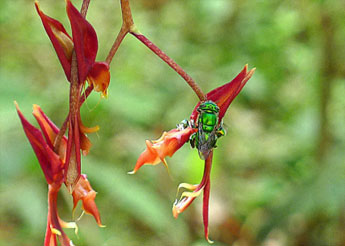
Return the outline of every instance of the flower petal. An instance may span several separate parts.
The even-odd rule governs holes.
[[[38,105],[34,105],[33,108],[33,114],[39,124],[40,127],[42,131],[47,142],[51,149],[54,149],[54,143],[57,135],[59,131],[59,128],[49,119]],[[64,162],[65,162],[65,158],[67,145],[67,140],[66,136],[63,136],[61,142],[59,152],[60,159]]]
[[[175,201],[175,202],[173,205],[172,212],[174,217],[177,218],[179,214],[183,212],[186,208],[188,208],[190,204],[194,201],[194,199],[200,195],[204,188],[204,185],[200,184],[192,191],[194,192],[183,192],[181,196],[179,201]]]
[[[178,192],[180,188],[184,188],[193,191],[191,192],[183,192],[179,200],[174,203],[172,210],[173,215],[175,218],[186,209],[187,209],[194,200],[194,199],[200,195],[202,191],[204,192],[203,203],[203,218],[205,237],[209,243],[212,243],[208,236],[209,232],[208,231],[208,220],[209,204],[210,182],[210,175],[212,164],[213,154],[213,150],[205,161],[205,167],[203,177],[199,185],[192,185],[184,183],[180,184],[178,188]]]
[[[88,137],[87,137],[86,133],[91,133],[96,132],[99,130],[99,126],[89,127],[84,126],[80,117],[80,115],[79,114],[78,125],[79,123],[80,137],[80,147],[84,156],[85,156],[89,153],[90,147],[91,149],[92,144]]]
[[[73,49],[73,43],[72,39],[66,31],[62,24],[58,21],[44,14],[41,10],[37,1],[36,0],[35,5],[36,9],[40,17],[47,34],[51,41],[59,59],[68,80],[70,80],[71,72],[71,60]]]
[[[82,206],[84,211],[89,214],[93,215],[97,223],[100,227],[104,227],[103,226],[101,222],[100,215],[97,207],[95,201],[94,202],[97,193],[93,190],[85,174],[82,174],[72,194],[74,206],[73,207],[73,213],[75,209],[79,200],[82,200]]]
[[[78,67],[79,83],[83,83],[86,79],[87,76],[95,61],[96,56],[98,48],[98,42],[96,33],[93,27],[80,13],[72,4],[70,0],[66,0],[66,8],[69,19],[71,24],[74,46],[76,54]]]
[[[21,112],[19,108],[17,103],[15,101],[16,109],[17,107],[17,112],[21,121],[24,131],[33,149],[39,162],[48,184],[52,184],[53,183],[57,184],[61,184],[63,180],[62,169],[63,164],[60,159],[58,155],[52,150],[43,137],[42,133],[35,127],[28,122]]]
[[[249,73],[247,70],[249,66],[245,65],[244,69],[230,82],[213,90],[206,94],[206,100],[210,100],[214,102],[218,105],[220,109],[219,114],[219,121],[220,123],[225,114],[229,106],[234,99],[236,97],[253,74],[256,68],[250,70]],[[198,114],[197,109],[201,103],[199,102],[194,109],[191,115],[191,119],[196,122]]]
[[[89,83],[89,85],[93,85],[94,90],[97,92],[102,92],[102,96],[105,97],[107,96],[107,89],[109,85],[110,81],[110,75],[109,66],[107,63],[103,62],[97,62],[95,63],[94,63],[90,72],[88,75],[87,79]]]
[[[197,129],[189,128],[189,127],[183,130],[173,129],[168,132],[164,132],[160,139],[153,141],[146,141],[147,148],[139,157],[135,166],[134,170],[130,173],[132,174],[138,171],[140,167],[146,164],[156,165],[162,162],[166,164],[165,159],[166,155],[170,157],[180,148],[188,141],[191,134],[197,131]]]

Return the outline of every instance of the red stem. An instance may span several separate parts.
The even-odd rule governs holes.
[[[120,45],[124,38],[127,34],[128,33],[128,29],[123,25],[120,30],[114,43],[108,54],[108,55],[105,61],[107,63],[110,65],[111,62]]]
[[[49,188],[48,193],[48,221],[47,230],[51,230],[50,226],[51,226],[55,229],[59,230],[61,233],[60,237],[59,235],[59,239],[60,241],[62,246],[69,246],[70,244],[69,240],[67,236],[64,232],[60,224],[58,214],[57,208],[57,204],[58,192],[61,186],[61,185],[55,186],[57,185],[49,185],[48,188]],[[45,241],[49,240],[50,239],[46,238]]]
[[[205,95],[202,91],[201,89],[195,81],[172,59],[167,55],[160,49],[147,38],[143,35],[135,32],[131,32],[131,34],[141,41],[145,46],[146,46],[165,62],[175,71],[184,79],[197,95],[200,101],[204,101],[205,99]]]
[[[205,188],[204,186],[203,204],[203,216],[204,232],[206,240],[210,242],[209,237],[209,230],[208,226],[209,220],[209,204],[210,186],[210,178],[208,175],[208,179],[206,181]]]
[[[91,0],[83,0],[83,2],[80,13],[81,13],[81,15],[85,18],[86,16],[90,1]]]

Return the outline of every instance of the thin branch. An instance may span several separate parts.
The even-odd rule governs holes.
[[[90,1],[91,0],[83,0],[83,2],[80,13],[81,13],[81,15],[85,18],[87,13]]]
[[[109,52],[107,57],[105,61],[107,63],[110,65],[111,62],[121,43],[125,36],[127,35],[128,31],[124,25],[122,25],[120,32],[119,32],[115,41],[112,47]]]
[[[119,47],[123,40],[126,35],[131,31],[134,26],[134,24],[129,4],[129,0],[120,0],[121,5],[122,17],[122,22],[123,20],[122,26],[110,50],[106,59],[106,63],[110,64]]]
[[[200,101],[204,101],[206,99],[204,94],[201,89],[195,81],[172,59],[161,50],[147,38],[139,32],[134,23],[129,3],[129,0],[120,0],[121,4],[122,18],[123,21],[121,29],[106,59],[106,63],[110,64],[114,56],[124,37],[129,33],[133,35],[138,39],[166,63],[184,79],[197,95]]]
[[[121,5],[121,9],[122,13],[123,23],[126,27],[128,31],[134,26],[134,24],[130,7],[129,2],[129,0],[120,0]]]
[[[181,66],[180,66],[172,59],[161,50],[147,38],[144,35],[133,32],[130,33],[133,35],[152,51],[165,62],[175,71],[184,79],[197,95],[200,101],[204,101],[205,99],[205,95],[202,91],[198,84],[183,70]]]

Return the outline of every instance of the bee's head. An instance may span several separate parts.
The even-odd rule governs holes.
[[[218,108],[217,104],[212,101],[206,101],[202,103],[201,103],[198,108],[197,110],[200,114],[203,110],[203,112],[218,113],[219,111],[219,106]]]

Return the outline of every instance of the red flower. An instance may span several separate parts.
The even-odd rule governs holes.
[[[102,62],[95,62],[98,46],[97,36],[95,31],[92,26],[80,13],[72,4],[70,0],[66,0],[66,10],[71,26],[73,38],[68,34],[62,24],[58,21],[44,14],[40,8],[38,2],[35,2],[36,9],[42,21],[44,27],[53,45],[68,80],[70,81],[74,80],[78,82],[74,88],[71,83],[70,109],[68,121],[68,139],[65,166],[66,164],[65,181],[71,194],[81,174],[81,157],[80,150],[82,150],[84,155],[88,153],[91,143],[88,139],[85,134],[99,129],[97,128],[85,128],[81,122],[79,101],[86,79],[93,90],[102,92],[103,97],[107,95],[107,89],[110,81],[109,64]],[[73,72],[72,64],[74,50],[77,67],[77,71]]]
[[[54,136],[56,127],[43,113],[37,105],[34,106],[34,114],[40,126],[41,131],[28,122],[19,109],[17,102],[16,104],[17,111],[24,129],[24,131],[35,153],[42,169],[49,187],[48,198],[48,206],[47,227],[45,241],[45,246],[52,245],[57,245],[56,240],[56,236],[58,235],[62,245],[66,246],[70,245],[70,241],[65,233],[63,232],[57,210],[57,194],[64,180],[64,165],[63,154],[60,156],[53,151]],[[66,144],[66,139],[63,140]]]
[[[72,194],[74,206],[73,207],[73,213],[75,209],[79,200],[82,200],[82,207],[85,212],[89,214],[93,215],[97,223],[100,227],[104,227],[101,222],[100,215],[97,207],[95,201],[94,202],[97,193],[93,190],[85,174],[82,174]]]
[[[167,156],[171,157],[174,153],[188,141],[191,134],[197,131],[195,130],[197,129],[188,128],[181,130],[177,129],[173,129],[168,132],[164,132],[162,136],[157,140],[152,141],[146,140],[146,144],[147,148],[139,157],[136,164],[134,170],[129,174],[134,174],[139,168],[145,164],[149,164],[154,165],[158,164],[161,162],[167,166],[165,158]]]
[[[183,183],[179,185],[178,190],[182,188],[189,190],[182,193],[181,198],[174,203],[172,211],[175,218],[186,209],[201,192],[204,192],[203,207],[203,218],[205,238],[210,242],[208,234],[208,214],[209,204],[210,182],[210,174],[212,163],[213,151],[217,139],[225,134],[221,128],[222,123],[222,119],[231,103],[254,73],[255,69],[248,71],[246,65],[242,71],[230,82],[213,90],[206,94],[206,100],[197,104],[191,114],[190,120],[180,124],[178,128],[171,130],[167,133],[165,132],[159,140],[153,141],[146,141],[147,148],[139,157],[134,169],[131,173],[135,173],[142,165],[147,164],[155,165],[162,162],[166,165],[165,156],[171,156],[189,140],[191,141],[191,145],[198,148],[201,158],[205,160],[205,165],[204,174],[202,180],[199,185],[194,185]],[[203,108],[207,103],[210,108],[205,108],[206,116],[199,116],[204,113]],[[209,128],[211,129],[207,135],[204,131]],[[200,143],[204,141],[204,146]]]
[[[54,143],[59,130],[56,126],[44,113],[38,105],[34,105],[33,114],[37,121],[41,130],[30,124],[21,112],[16,102],[14,102],[25,133],[35,153],[45,177],[48,184],[48,207],[47,226],[44,246],[57,246],[57,236],[63,246],[73,245],[70,240],[61,228],[75,228],[77,231],[77,225],[73,222],[65,222],[59,218],[57,208],[57,202],[58,192],[65,180],[66,164],[65,166],[67,143],[67,138],[64,136],[61,141],[60,148],[54,152]],[[88,204],[92,203],[93,214],[98,224],[101,225],[98,210],[94,201],[95,194],[91,202],[87,202]]]
[[[73,39],[66,31],[63,25],[58,21],[44,14],[41,10],[37,1],[35,3],[36,9],[42,21],[44,27],[51,41],[63,68],[66,76],[69,81],[71,80],[71,66],[73,49],[75,49],[78,67],[78,77],[79,83],[84,83],[87,79],[91,85],[92,84],[97,92],[101,91],[105,95],[107,94],[107,90],[110,80],[109,65],[104,62],[95,62],[98,46],[97,36],[95,31],[91,24],[88,22],[72,4],[70,0],[66,0],[66,9],[71,25]]]

